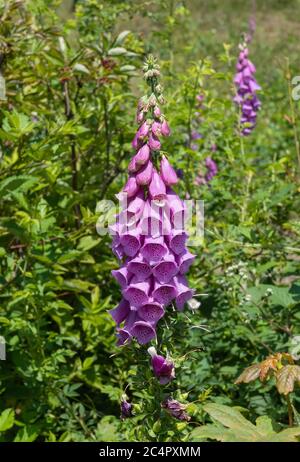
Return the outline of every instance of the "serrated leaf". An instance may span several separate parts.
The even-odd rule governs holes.
[[[260,364],[254,364],[254,365],[247,367],[234,382],[236,384],[244,383],[248,383],[257,379],[260,375],[261,367],[260,369]]]
[[[295,384],[298,383],[300,386],[300,366],[296,365],[287,365],[281,368],[276,375],[276,385],[279,393],[286,395],[294,391]]]

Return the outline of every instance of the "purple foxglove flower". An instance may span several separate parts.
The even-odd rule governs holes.
[[[138,255],[138,256],[130,261],[129,262],[127,266],[129,272],[135,275],[137,282],[142,282],[148,278],[152,273],[152,271],[150,265],[145,261],[141,255]]]
[[[138,343],[143,344],[141,345],[148,343],[153,339],[156,337],[156,332],[154,327],[150,324],[144,321],[136,321],[131,330],[132,335],[137,339]]]
[[[141,245],[140,240],[140,236],[141,232],[137,227],[136,229],[128,231],[121,236],[120,237],[120,243],[122,244],[124,253],[126,255],[130,257],[134,257],[140,248]]]
[[[149,299],[148,294],[149,294],[150,286],[150,281],[149,279],[142,282],[136,282],[136,280],[134,276],[130,284],[127,288],[122,291],[122,293],[125,299],[129,301],[130,305],[134,307],[138,307],[146,303]]]
[[[140,167],[141,166],[137,166],[136,161],[136,156],[134,156],[131,160],[128,166],[128,170],[130,173],[134,173],[138,171]]]
[[[185,244],[187,239],[187,235],[185,231],[177,230],[173,230],[171,235],[166,237],[169,244],[170,249],[177,255],[181,254],[185,249]]]
[[[132,199],[128,205],[127,210],[127,211],[131,218],[132,215],[136,215],[142,214],[143,211],[145,206],[145,202],[144,195],[142,191],[139,191],[137,195]]]
[[[137,166],[141,166],[145,165],[148,161],[150,156],[150,149],[148,145],[149,144],[144,144],[138,151],[136,155],[135,156],[135,162]]]
[[[164,309],[161,304],[158,303],[152,300],[149,300],[148,302],[138,308],[138,314],[141,319],[151,324],[155,324],[163,317],[165,313]]]
[[[189,288],[185,277],[181,275],[179,275],[174,278],[176,286],[177,291],[176,302],[177,309],[180,311],[183,310],[185,303],[193,297],[194,293],[194,291]]]
[[[218,151],[217,150],[217,146],[216,143],[212,143],[211,147],[211,151],[214,152]]]
[[[155,169],[153,171],[152,179],[149,188],[149,192],[152,199],[160,201],[165,199],[166,195],[166,188],[165,184]]]
[[[162,408],[166,409],[171,416],[179,420],[184,421],[190,421],[190,417],[185,411],[187,406],[180,403],[176,400],[169,398],[168,398],[161,404]]]
[[[151,150],[154,151],[160,150],[161,146],[161,144],[158,138],[153,135],[150,135],[149,137],[148,144]]]
[[[128,198],[132,197],[137,194],[138,190],[139,190],[139,186],[136,181],[135,177],[130,177],[127,182],[124,188],[123,189],[123,193],[127,193]]]
[[[148,186],[151,181],[153,176],[153,165],[151,161],[149,160],[141,169],[136,176],[136,181],[138,185]]]
[[[155,106],[154,111],[154,115],[157,119],[158,118],[161,116],[161,112],[159,107],[157,106]]]
[[[116,331],[117,339],[117,346],[122,346],[130,343],[132,339],[132,335],[124,328],[123,329],[117,328],[117,333]]]
[[[166,245],[165,245],[163,237],[151,238],[153,237],[145,237],[145,241],[143,246],[141,249],[141,253],[145,260],[151,264],[154,264],[160,261],[165,254],[166,254],[168,250]]]
[[[211,181],[213,177],[217,174],[218,170],[217,164],[216,163],[211,157],[207,157],[205,161],[205,163],[207,170],[205,177],[206,182],[207,182]]]
[[[184,230],[185,228],[185,221],[187,217],[187,213],[185,204],[184,203],[171,188],[168,188],[167,193],[167,207],[169,208],[171,216],[171,219],[175,229],[178,230]]]
[[[131,403],[127,401],[127,399],[126,395],[123,395],[121,401],[121,406],[120,404],[121,410],[121,419],[124,420],[124,419],[132,417],[132,415],[133,407]]]
[[[126,319],[129,314],[130,310],[130,306],[128,301],[124,299],[123,298],[117,307],[113,309],[108,311],[118,326]]]
[[[167,359],[160,355],[158,355],[154,347],[151,347],[147,349],[151,357],[151,363],[154,374],[159,380],[160,384],[164,385],[168,383],[175,378],[174,364],[171,360]]]
[[[115,224],[109,228],[114,237],[112,244],[113,251],[122,262],[121,268],[111,272],[121,286],[123,299],[119,305],[110,312],[117,325],[117,345],[126,345],[135,337],[140,344],[147,343],[156,337],[156,325],[165,313],[164,307],[176,299],[180,310],[190,293],[185,280],[180,279],[187,270],[193,258],[186,249],[185,217],[187,210],[185,204],[169,186],[178,182],[177,174],[164,155],[161,160],[160,173],[153,167],[152,158],[161,146],[160,135],[166,136],[170,135],[170,129],[156,102],[163,102],[161,97],[145,97],[140,101],[136,118],[141,123],[132,142],[136,152],[129,165],[130,176],[124,189],[117,196],[121,204],[121,212],[117,215]],[[156,374],[163,384],[169,380],[173,369],[163,357],[163,364],[159,364],[160,356],[156,355]],[[259,102],[254,96],[250,107],[245,109],[243,116],[255,121],[255,108],[259,107]],[[250,77],[246,72],[243,84],[247,90]],[[242,65],[239,73],[243,74],[244,69]]]
[[[120,244],[112,244],[112,250],[115,256],[120,260],[124,257],[124,253],[123,246]]]
[[[152,201],[148,200],[145,204],[142,217],[141,219],[140,226],[142,230],[143,235],[146,235],[154,237],[161,235],[162,223],[162,218],[161,209]]]
[[[155,281],[154,286],[154,290],[152,294],[154,299],[159,303],[165,306],[169,305],[173,299],[177,296],[177,291],[173,281],[171,281],[167,284],[168,283],[161,284],[157,281]]]
[[[181,255],[177,256],[177,263],[179,268],[179,272],[182,274],[183,274],[187,273],[190,267],[195,259],[195,255],[191,254],[189,251],[185,250]]]
[[[256,71],[254,64],[248,59],[248,49],[242,46],[239,56],[239,59],[237,65],[237,74],[235,75],[234,82],[237,89],[237,93],[233,100],[239,105],[241,110],[240,127],[242,136],[246,136],[250,134],[256,125],[256,117],[260,104],[257,104],[258,100],[256,93],[260,88],[255,79],[254,75]],[[208,179],[213,175],[208,173]]]
[[[149,132],[149,128],[150,128],[147,122],[145,121],[140,127],[137,132],[138,138],[141,139],[142,139],[147,136]]]
[[[152,125],[152,132],[154,136],[158,138],[161,134],[161,130],[162,126],[160,122],[154,121]]]
[[[176,172],[171,165],[166,157],[163,155],[161,160],[160,167],[160,173],[161,177],[167,186],[171,186],[178,183],[178,178]]]
[[[178,272],[178,267],[175,261],[174,255],[170,253],[163,257],[164,259],[158,263],[158,264],[153,267],[153,274],[156,279],[157,280],[162,284],[170,282],[170,281]]]
[[[124,266],[116,270],[112,270],[112,272],[111,272],[113,276],[119,283],[122,288],[124,288],[128,285],[129,281],[129,275],[128,270],[126,266]]]
[[[138,123],[142,123],[144,119],[144,113],[145,112],[141,111],[137,113],[137,121]]]
[[[192,140],[196,140],[202,138],[203,136],[202,134],[194,130],[191,133],[191,138]]]
[[[170,128],[166,120],[164,119],[161,125],[161,134],[166,137],[168,137],[170,134],[171,133]]]

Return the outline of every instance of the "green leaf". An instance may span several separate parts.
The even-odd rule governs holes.
[[[0,432],[3,432],[11,428],[14,424],[14,418],[15,416],[14,411],[12,408],[8,408],[1,413],[0,418]]]
[[[115,47],[113,48],[112,48],[108,51],[108,55],[111,56],[117,56],[127,54],[127,50],[125,48],[121,47]]]

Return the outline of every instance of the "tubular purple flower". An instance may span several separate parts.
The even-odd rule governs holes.
[[[189,288],[187,282],[186,278],[182,275],[179,275],[174,278],[176,286],[177,291],[176,302],[176,306],[179,311],[183,310],[185,303],[189,301],[193,296],[194,295],[194,291]]]
[[[124,419],[132,417],[132,415],[133,407],[131,403],[127,401],[127,399],[126,395],[123,395],[121,401],[121,406],[120,404],[121,410],[121,419],[124,420]]]
[[[165,199],[166,195],[166,188],[165,184],[155,169],[153,171],[152,179],[149,187],[149,191],[150,195],[153,200],[157,200],[159,201]]]
[[[178,178],[176,172],[171,165],[166,157],[163,155],[161,160],[160,167],[160,173],[161,177],[166,185],[170,186],[174,185],[178,183]]]
[[[139,189],[139,185],[138,185],[136,180],[135,177],[130,177],[127,182],[123,190],[124,193],[127,193],[128,197],[132,197],[136,195]]]
[[[148,162],[150,155],[150,149],[148,145],[149,144],[144,144],[138,151],[134,158],[135,158],[135,162],[138,167],[142,166]]]
[[[164,119],[161,125],[161,134],[166,137],[170,136],[171,131],[169,126],[166,120]]]
[[[150,135],[149,138],[148,143],[151,150],[156,151],[160,150],[161,146],[161,144],[159,140],[156,136],[152,135]]]
[[[152,130],[152,132],[155,137],[158,137],[162,134],[161,133],[162,126],[160,122],[154,121],[151,128]]]
[[[165,312],[165,311],[162,305],[152,300],[149,300],[148,302],[143,305],[139,307],[138,312],[139,317],[143,319],[145,321],[151,324],[153,323],[155,324],[164,316]]]
[[[118,306],[115,308],[109,311],[110,314],[118,326],[128,317],[130,310],[130,305],[128,301],[124,299],[122,299]]]
[[[175,378],[174,364],[171,360],[167,359],[160,355],[158,355],[154,347],[151,347],[147,350],[151,357],[151,363],[154,374],[159,380],[160,384],[164,385],[168,383]]]
[[[161,260],[158,264],[153,267],[153,274],[158,281],[162,284],[164,283],[168,283],[178,272],[178,267],[175,261],[174,255],[170,253],[166,255],[165,255],[163,260]]]
[[[133,326],[131,332],[133,336],[137,339],[140,344],[145,344],[149,342],[156,337],[156,333],[155,329],[151,324],[144,321],[137,321]]]
[[[151,182],[153,175],[153,165],[151,161],[149,160],[142,168],[138,173],[136,176],[136,181],[137,185],[146,186]]]

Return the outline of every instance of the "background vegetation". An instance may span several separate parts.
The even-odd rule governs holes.
[[[299,0],[265,0],[256,3],[236,0],[166,1],[96,1],[13,0],[0,2],[0,69],[1,73],[0,136],[0,334],[6,339],[7,361],[0,361],[0,441],[157,441],[191,440],[205,437],[195,430],[214,419],[215,425],[206,438],[227,438],[219,412],[231,412],[231,422],[246,417],[250,426],[259,415],[258,428],[281,430],[289,426],[288,415],[299,425],[300,397],[296,390],[289,401],[274,388],[274,377],[262,385],[258,380],[248,385],[233,383],[245,368],[277,352],[297,353],[300,318],[300,228],[298,112],[300,103],[291,99],[292,77],[300,73]],[[182,169],[181,196],[205,200],[205,238],[193,251],[198,255],[189,275],[190,284],[202,295],[200,309],[170,317],[170,326],[162,325],[161,334],[176,363],[177,379],[167,390],[188,406],[191,422],[177,422],[159,407],[150,376],[140,373],[141,364],[149,368],[148,360],[138,346],[118,349],[115,344],[114,324],[107,312],[119,302],[119,289],[109,272],[118,266],[110,248],[110,238],[96,233],[96,223],[103,210],[96,205],[101,198],[112,199],[125,183],[127,164],[132,154],[131,141],[134,135],[137,98],[144,93],[141,69],[144,58],[150,52],[159,57],[167,103],[164,109],[172,128],[172,135],[164,145],[176,167]],[[232,101],[234,72],[240,38],[255,13],[257,27],[249,55],[256,66],[262,104],[257,127],[249,138],[241,139],[236,131],[237,111]],[[217,147],[214,157],[220,171],[209,185],[198,185],[195,179],[205,171],[204,162],[214,143]],[[205,95],[198,128],[202,135],[193,150],[191,142],[197,94]],[[119,404],[124,390],[135,405],[135,417],[121,422]],[[242,440],[247,437],[232,430],[228,438]]]

